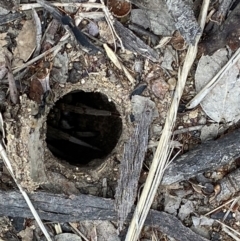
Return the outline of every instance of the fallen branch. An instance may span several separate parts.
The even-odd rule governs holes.
[[[209,141],[200,145],[196,148],[184,154],[179,157],[167,167],[164,174],[163,179],[161,184],[168,185],[188,179],[206,171],[212,171],[237,159],[240,155],[240,149],[238,140],[240,139],[240,130],[236,130],[215,141]]]
[[[100,220],[117,221],[117,213],[114,208],[114,200],[104,198],[81,194],[77,196],[71,195],[71,197],[67,197],[66,195],[45,193],[43,192],[36,192],[34,193],[28,194],[36,208],[41,219],[57,222],[71,222],[89,220]],[[148,215],[145,224],[146,225],[153,227],[169,236],[181,241],[207,241],[206,239],[193,232],[192,230],[184,226],[176,217],[166,213],[153,210],[151,210]],[[19,192],[15,191],[8,192],[0,191],[0,216],[7,216],[16,217],[33,218],[32,214],[29,209],[22,196]]]

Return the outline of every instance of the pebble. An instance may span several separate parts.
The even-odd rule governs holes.
[[[169,90],[174,90],[176,86],[176,84],[177,82],[175,78],[170,78],[167,82],[169,85]]]
[[[164,80],[160,79],[156,80],[152,83],[152,90],[155,96],[161,99],[164,99],[165,95],[169,90],[169,84],[167,84]]]
[[[198,115],[198,109],[196,109],[194,110],[189,112],[189,119],[195,119]]]
[[[205,125],[207,121],[205,116],[204,116],[200,117],[200,118],[198,122],[200,125]]]
[[[72,45],[69,43],[67,43],[66,46],[66,48],[70,49],[71,47],[72,49]]]

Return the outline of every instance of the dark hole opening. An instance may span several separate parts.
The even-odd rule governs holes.
[[[122,123],[120,115],[113,102],[109,102],[106,95],[96,92],[74,91],[64,96],[59,100],[55,104],[51,110],[47,118],[47,137],[46,141],[49,149],[53,154],[55,156],[66,161],[71,165],[80,166],[87,165],[92,159],[104,159],[113,150],[117,143],[122,132]]]

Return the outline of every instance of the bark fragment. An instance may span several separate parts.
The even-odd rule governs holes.
[[[132,97],[133,107],[133,113],[135,121],[135,128],[133,133],[128,142],[125,144],[124,149],[123,159],[120,166],[120,178],[119,178],[115,196],[116,200],[116,209],[118,213],[118,220],[119,230],[121,230],[124,222],[131,210],[135,200],[137,193],[139,176],[142,168],[142,164],[147,150],[148,140],[148,133],[149,127],[152,121],[153,115],[153,110],[155,106],[154,102],[147,98],[136,95]]]
[[[233,161],[240,157],[240,145],[239,147],[240,129],[228,134],[221,138],[215,141],[209,141],[186,153],[182,155],[169,165],[164,174],[162,182],[163,185],[168,185],[185,180],[187,180],[190,178],[206,171],[216,170],[216,169]]]
[[[120,22],[116,20],[114,23],[114,26],[117,33],[121,39],[125,48],[135,53],[137,53],[155,62],[157,62],[159,58],[158,53],[147,45],[131,31],[123,26]]]

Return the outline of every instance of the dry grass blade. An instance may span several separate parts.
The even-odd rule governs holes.
[[[239,238],[226,227],[224,225],[222,228],[222,232],[223,231],[229,235],[231,237],[237,241],[240,241],[240,238]]]
[[[7,156],[6,152],[1,143],[0,144],[0,153],[4,163],[10,174],[14,180],[24,198],[30,209],[34,217],[42,231],[45,236],[47,240],[48,241],[52,241],[52,240],[45,227],[40,218],[27,194],[23,189],[16,179],[10,162]]]
[[[131,75],[124,65],[119,61],[115,53],[109,48],[107,44],[103,44],[105,50],[107,54],[107,55],[114,64],[119,70],[123,70],[126,76],[131,83],[132,84],[134,84],[136,81],[135,80]]]
[[[230,207],[224,216],[223,221],[224,222],[229,214],[230,212],[230,210],[231,212],[236,203],[238,203],[238,202],[240,198],[240,197],[236,197],[234,201],[232,203]]]
[[[183,67],[183,71],[179,70],[179,77],[176,89],[170,109],[168,113],[162,135],[160,139],[159,144],[155,153],[145,185],[139,201],[137,205],[132,219],[127,234],[125,241],[136,241],[138,238],[148,213],[159,185],[160,184],[170,151],[170,146],[169,144],[176,118],[179,103],[185,84],[188,74],[194,61],[196,57],[197,51],[197,44],[199,41],[201,36],[199,35],[196,39],[196,44],[189,47]],[[202,29],[204,28],[206,18],[209,4],[210,0],[204,0],[202,5],[201,14],[200,12],[199,22]]]
[[[57,45],[41,54],[34,58],[29,61],[13,71],[13,74],[15,74],[32,64],[36,62],[38,60],[42,58],[55,51],[59,51],[61,49],[62,45],[63,45],[67,42],[63,41],[57,44]]]
[[[240,233],[229,226],[217,220],[214,220],[217,222],[221,224],[222,226],[222,230],[224,231],[233,238],[238,241],[240,241],[240,240],[236,235],[240,236]],[[230,232],[231,231],[233,232]],[[236,234],[233,234],[234,233]]]
[[[39,18],[37,13],[33,7],[32,12],[33,17],[36,27],[36,47],[33,57],[34,55],[34,57],[39,55],[41,48],[42,30],[41,23],[41,22]]]
[[[240,57],[240,48],[239,48],[230,59],[227,64],[223,66],[223,67],[212,79],[194,98],[185,106],[189,109],[195,108],[205,97],[219,81],[232,66],[236,64]]]
[[[205,216],[207,216],[211,214],[225,206],[230,203],[232,202],[237,198],[233,198],[229,200],[225,203],[216,208],[205,214]]]
[[[85,238],[85,235],[81,233],[78,229],[76,224],[74,223],[69,222],[69,224],[72,228],[75,233],[82,237],[85,241],[89,241],[89,238],[88,240],[86,236]]]

